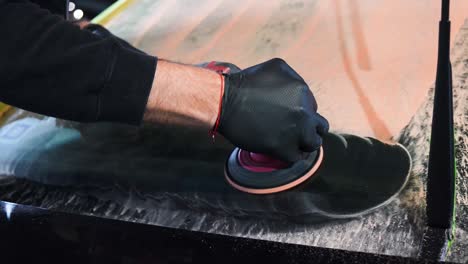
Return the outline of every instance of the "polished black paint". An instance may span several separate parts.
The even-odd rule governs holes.
[[[4,202],[0,202],[0,235],[1,263],[160,263],[241,263],[246,262],[299,263],[429,263],[429,261],[321,248],[225,236],[118,221],[89,216],[75,215]]]

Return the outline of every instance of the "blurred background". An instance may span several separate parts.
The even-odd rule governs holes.
[[[70,18],[79,19],[84,19],[90,20],[96,16],[109,6],[117,0],[98,0],[100,1],[92,0],[70,0],[69,3]],[[82,14],[84,15],[80,18],[81,12],[76,10],[82,10]],[[75,10],[71,10],[73,6]],[[63,2],[63,0],[58,1]]]
[[[63,15],[67,14],[66,8],[68,5],[68,11],[69,19],[77,21],[82,20],[90,20],[96,16],[112,4],[118,0],[115,0],[57,0],[50,0],[46,1],[42,0],[33,0],[31,1],[49,10],[56,14]]]

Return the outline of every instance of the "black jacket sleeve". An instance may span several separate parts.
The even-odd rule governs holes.
[[[152,84],[158,59],[138,50],[101,27],[93,25],[84,30],[74,25],[28,1],[0,1],[0,101],[30,111],[59,118],[83,122],[108,121],[140,125]]]

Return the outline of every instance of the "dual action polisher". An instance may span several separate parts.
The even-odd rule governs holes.
[[[323,158],[323,148],[310,153],[306,153],[303,159],[291,165],[263,154],[253,153],[237,148],[231,154],[226,164],[225,173],[226,179],[230,185],[240,191],[253,194],[270,194],[285,191],[301,184],[313,176],[315,171],[319,168]],[[201,64],[200,66],[217,72],[221,74],[226,74],[239,72],[240,68],[230,63],[212,61],[212,62]]]
[[[304,154],[302,159],[292,164],[287,163],[262,154],[250,152],[236,147],[226,161],[224,172],[227,183],[241,193],[231,198],[237,200],[233,207],[250,207],[257,204],[255,211],[276,212],[280,211],[296,220],[332,218],[342,219],[363,215],[389,203],[399,194],[406,184],[411,170],[411,158],[407,150],[401,144],[385,143],[373,138],[366,138],[353,135],[344,134],[324,133],[322,140],[322,145],[315,151]],[[231,73],[241,70],[234,65],[227,63],[212,62],[203,66],[221,73]],[[271,204],[275,209],[267,209]]]

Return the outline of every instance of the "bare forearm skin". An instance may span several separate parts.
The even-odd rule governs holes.
[[[144,121],[154,123],[181,125],[206,128],[208,129],[212,128],[216,121],[218,115],[222,82],[224,82],[218,73],[203,68],[170,62],[159,59],[155,76],[144,116]]]

